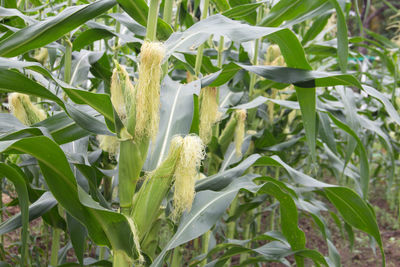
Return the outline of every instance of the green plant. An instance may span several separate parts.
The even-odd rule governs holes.
[[[332,240],[325,215],[329,207],[336,207],[332,214],[340,226],[343,220],[351,244],[354,240],[353,227],[367,233],[380,249],[381,264],[385,266],[385,253],[374,210],[368,202],[372,184],[383,177],[392,206],[398,205],[398,181],[395,168],[398,157],[398,132],[400,120],[396,104],[398,46],[384,37],[370,33],[370,37],[349,37],[346,24],[352,3],[334,0],[304,1],[282,0],[276,2],[223,0],[203,1],[161,1],[127,0],[69,1],[11,0],[4,3],[0,42],[0,93],[5,100],[0,118],[0,175],[14,184],[18,197],[11,205],[19,205],[22,212],[0,224],[1,236],[22,226],[21,253],[14,256],[22,267],[46,264],[47,258],[36,263],[28,246],[28,222],[40,216],[52,229],[51,266],[69,266],[66,252],[72,246],[78,265],[105,264],[117,266],[143,265],[147,266],[182,265],[181,247],[193,241],[184,263],[216,266],[273,262],[303,266],[308,258],[318,266],[340,266],[340,256]],[[299,213],[305,214],[314,221],[329,247],[328,255],[306,248],[306,235],[299,226]],[[349,45],[366,48],[373,56],[378,55],[382,60],[370,62],[355,49],[349,49]],[[25,104],[24,117],[19,114],[14,100],[17,93]],[[89,245],[99,249],[94,260],[84,256]],[[67,245],[60,244],[60,236],[65,234]],[[327,23],[335,13],[337,24]]]

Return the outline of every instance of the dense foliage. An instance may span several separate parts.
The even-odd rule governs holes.
[[[2,246],[0,266],[27,266],[201,266],[260,265],[266,262],[278,262],[284,265],[341,266],[341,258],[333,240],[330,225],[333,220],[342,233],[342,241],[354,246],[356,230],[368,235],[372,251],[377,251],[376,261],[385,266],[383,244],[374,209],[369,200],[378,184],[384,186],[391,209],[398,210],[399,191],[398,166],[399,154],[398,69],[397,6],[388,0],[370,8],[371,1],[319,0],[282,0],[276,1],[234,0],[67,0],[5,0],[0,8],[0,93],[3,105],[0,115],[0,163],[1,191],[13,197],[12,202],[1,203],[2,216],[7,207],[18,206],[21,212],[0,223],[3,246],[4,236],[22,227],[18,251]],[[300,226],[300,217],[305,217],[321,235],[328,248],[327,253],[306,246],[306,235]],[[43,231],[51,230],[51,247],[39,248],[28,223],[40,217]],[[391,30],[381,34],[372,28],[380,9],[391,17],[386,26]]]

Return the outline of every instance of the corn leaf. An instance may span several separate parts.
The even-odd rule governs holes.
[[[87,21],[105,12],[116,4],[116,0],[101,0],[88,5],[70,7],[53,17],[24,28],[16,32],[12,35],[4,40],[0,41],[0,56],[7,57],[13,57],[24,53],[28,51],[48,44],[60,38],[65,34],[78,27]]]

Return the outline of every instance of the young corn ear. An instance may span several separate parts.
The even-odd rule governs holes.
[[[136,224],[138,231],[139,239],[142,240],[150,230],[152,224],[159,215],[160,206],[163,200],[172,186],[174,175],[181,153],[184,139],[180,136],[175,136],[171,142],[168,154],[164,161],[153,171],[147,174],[147,177],[139,191],[135,194],[132,207],[133,207],[132,213],[132,217]]]
[[[18,119],[24,124],[28,126],[39,122],[47,118],[45,111],[39,108],[32,103],[28,95],[19,93],[11,93],[8,97],[8,101],[10,109],[14,116]]]
[[[141,47],[141,51],[139,69],[139,78],[136,87],[136,115],[135,136],[140,139],[144,137],[148,137],[154,140],[158,131],[159,119],[160,95],[161,63],[165,55],[165,49],[164,45],[158,42],[149,42],[145,41]]]
[[[127,114],[125,104],[124,96],[122,91],[122,87],[120,79],[117,68],[114,68],[111,80],[111,85],[110,89],[111,97],[111,101],[115,110],[122,121],[126,120]]]
[[[218,139],[218,143],[220,144],[221,150],[223,154],[225,153],[234,136],[235,130],[237,123],[237,119],[235,115],[233,114],[225,126]]]
[[[271,65],[272,62],[280,56],[281,56],[281,54],[279,46],[275,44],[273,44],[268,47],[264,64],[267,65]]]
[[[273,66],[284,66],[286,65],[283,57],[281,54],[281,52],[279,46],[274,44],[275,45],[270,45],[267,50],[267,52],[265,58],[264,65]]]
[[[108,152],[110,155],[111,156],[115,156],[118,154],[119,150],[119,142],[118,137],[114,136],[104,135],[98,135],[97,138],[99,142],[99,147],[104,151]]]
[[[206,87],[201,90],[200,96],[201,100],[200,109],[200,118],[199,133],[200,137],[204,143],[204,144],[208,144],[211,140],[212,132],[212,126],[219,120],[221,115],[218,109],[217,92],[217,88],[213,87]]]
[[[194,188],[197,175],[201,162],[204,158],[205,155],[204,150],[204,145],[201,139],[197,136],[193,135],[188,135],[183,140],[183,144],[179,159],[176,166],[174,175],[175,183],[175,189],[173,198],[174,204],[174,209],[172,217],[176,219],[186,210],[190,210],[192,205],[195,193]]]
[[[48,49],[44,47],[43,47],[34,55],[34,59],[35,59],[43,65],[45,64],[49,56]]]
[[[241,156],[241,148],[243,143],[245,132],[245,128],[246,110],[244,110],[240,109],[236,111],[235,115],[237,118],[237,122],[235,130],[235,138],[234,138],[236,154],[238,157]]]
[[[128,73],[124,67],[115,62],[116,67],[113,71],[111,82],[111,89],[110,87],[111,95],[111,101],[118,115],[127,128],[128,126],[128,131],[133,134],[133,129],[129,129],[132,122],[134,126],[135,117],[134,110],[134,103],[135,89],[133,85],[130,80]]]

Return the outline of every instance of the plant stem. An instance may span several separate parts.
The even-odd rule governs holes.
[[[181,250],[180,246],[176,247],[173,251],[172,259],[171,260],[171,265],[169,266],[175,266],[173,267],[177,266],[175,267],[181,266],[182,259]]]
[[[166,23],[171,24],[172,20],[172,18],[173,2],[175,1],[171,0],[165,0],[164,7],[163,18]]]
[[[50,265],[54,267],[58,265],[58,252],[60,248],[60,239],[61,229],[55,228],[53,228],[52,236],[52,240],[51,255]]]
[[[274,230],[275,224],[275,210],[274,208],[271,212],[270,217],[270,226],[269,230],[272,231]],[[279,180],[279,177],[280,169],[278,166],[275,173],[275,180]],[[272,204],[270,205],[273,205],[276,201],[276,199],[274,198],[272,198]]]
[[[99,252],[99,260],[104,260],[105,258],[106,247],[100,247]]]
[[[262,212],[262,207],[261,205],[257,208],[257,212],[260,214],[256,217],[256,232],[257,234],[261,233],[262,216],[261,210]]]
[[[236,222],[234,221],[228,223],[227,234],[227,238],[232,239],[234,238],[235,232]],[[239,203],[239,198],[237,195],[234,200],[232,202],[231,206],[229,210],[229,216],[233,216]]]
[[[251,222],[247,221],[246,222],[243,234],[243,240],[246,240],[250,238],[250,228]],[[240,255],[240,263],[244,262],[248,257],[248,254],[242,254],[244,255]],[[245,247],[250,248],[251,243],[250,242],[246,244]]]
[[[65,49],[64,68],[64,81],[69,84],[71,81],[71,75],[72,57],[72,44],[67,38],[65,41]]]
[[[249,129],[253,130],[257,130],[257,119],[256,121],[257,108],[253,108],[248,110],[248,112],[247,121],[251,122],[253,122],[248,125]],[[255,73],[250,73],[249,95],[250,100],[251,100],[255,97],[254,93],[254,89],[257,77]],[[261,39],[256,39],[258,40],[255,40],[254,48],[254,52],[252,62],[253,66],[258,64],[258,56],[259,46]],[[261,21],[262,15],[263,13],[263,9],[259,8],[257,15],[257,23]]]
[[[207,254],[208,252],[210,236],[211,236],[211,232],[209,229],[202,237],[202,249],[201,253],[203,254]],[[207,263],[207,256],[200,264],[200,266],[205,266]]]
[[[198,78],[200,73],[202,61],[204,48],[204,44],[201,44],[198,49],[197,56],[196,55],[195,70],[195,77]]]
[[[218,54],[217,63],[217,67],[220,68],[222,67],[222,56],[223,56],[222,54],[224,50],[224,37],[222,34],[220,37],[218,48]]]
[[[112,195],[112,179],[109,177],[105,176],[103,179],[104,196],[104,197],[107,201],[111,201]]]
[[[249,94],[252,99],[254,92],[254,88],[256,81],[256,74],[251,72],[250,77]],[[258,40],[255,40],[254,52],[253,61],[252,60],[253,65],[257,65],[258,63],[258,55],[259,45],[260,39],[256,39]]]
[[[232,221],[227,224],[227,239],[234,239],[236,230],[236,221]],[[239,204],[239,196],[237,195],[232,202],[228,213],[229,217],[233,216]],[[230,266],[231,260],[230,258],[225,266]]]
[[[172,20],[173,0],[165,0],[164,7],[163,17],[165,22],[166,22],[169,24],[171,24]],[[168,60],[166,60],[164,64],[162,66],[163,74],[163,78],[168,72]]]
[[[198,79],[198,77],[200,73],[202,61],[204,48],[205,45],[203,44],[199,46],[196,58],[195,67],[195,75]],[[205,19],[207,16],[209,4],[209,0],[204,0],[203,12],[201,18],[201,20]]]
[[[178,26],[179,19],[180,9],[182,1],[183,0],[178,0],[177,5],[176,3],[177,9],[175,19],[173,28],[176,30],[177,30]]]
[[[203,12],[201,18],[201,20],[205,19],[207,16],[209,5],[209,0],[204,0]]]
[[[199,242],[200,238],[201,237],[197,238],[194,240],[193,241],[194,248],[194,252],[197,253],[199,249],[200,244],[199,246],[200,240]]]
[[[117,60],[119,48],[119,37],[117,36],[115,37],[114,50],[114,58]],[[119,21],[117,19],[116,22],[116,28],[115,30],[118,35],[120,32],[120,28],[121,26]],[[116,8],[116,13],[119,13],[120,9],[119,5],[117,5]]]
[[[149,11],[147,21],[147,26],[146,39],[149,41],[156,41],[157,24],[159,8],[159,1],[161,0],[150,0]]]
[[[139,179],[142,168],[147,155],[149,140],[144,137],[142,141],[137,143],[131,140],[128,140],[120,142],[120,148],[118,174],[119,179],[118,182],[118,193],[120,201],[120,212],[126,216],[130,216],[133,199],[134,193],[135,195],[136,184]]]
[[[113,250],[113,266],[118,267],[132,267],[133,264],[130,258],[122,251],[115,250],[114,252]]]

